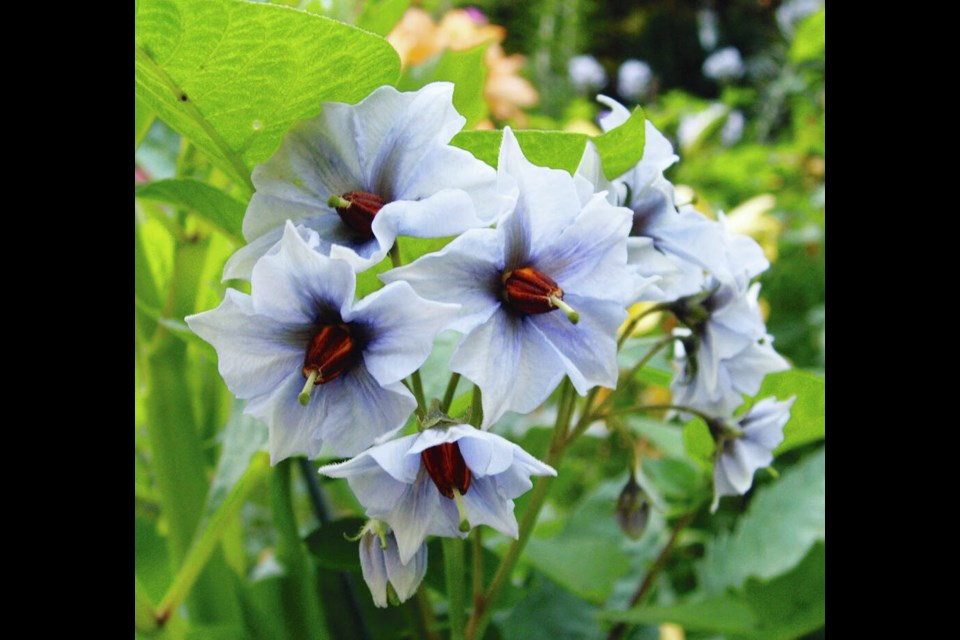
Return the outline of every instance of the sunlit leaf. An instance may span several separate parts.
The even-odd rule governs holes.
[[[135,192],[138,197],[165,203],[190,210],[202,217],[225,233],[238,245],[243,243],[242,226],[246,205],[207,183],[191,179],[167,179],[138,185]]]
[[[398,83],[398,88],[405,91],[418,89],[431,82],[438,81],[449,81],[455,84],[453,103],[459,113],[466,118],[465,128],[469,128],[489,114],[483,92],[488,70],[484,64],[484,56],[488,45],[484,44],[464,51],[448,50],[421,64],[409,67],[404,73]]]
[[[385,40],[363,30],[319,16],[275,5],[225,0],[139,0],[135,16],[135,60],[136,94],[174,129],[191,140],[238,183],[250,187],[250,170],[273,154],[283,134],[294,122],[317,115],[322,101],[357,102],[379,86],[395,82],[399,72],[399,56]]]
[[[363,5],[363,10],[356,23],[358,27],[368,30],[383,36],[387,35],[399,21],[410,4],[410,0],[368,0]]]

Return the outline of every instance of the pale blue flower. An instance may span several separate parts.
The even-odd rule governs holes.
[[[529,476],[557,475],[554,469],[534,458],[518,446],[499,436],[467,425],[453,425],[446,428],[428,428],[421,432],[375,446],[348,461],[323,466],[317,471],[327,476],[346,479],[369,517],[387,522],[395,534],[401,564],[408,566],[428,535],[465,538],[470,527],[485,524],[515,539],[519,535],[513,500],[533,487]]]
[[[724,146],[732,146],[741,140],[743,135],[746,122],[743,112],[739,110],[734,110],[730,112],[724,125],[720,132],[721,142]]]
[[[607,82],[607,76],[605,70],[595,57],[587,54],[572,57],[568,62],[568,71],[569,77],[576,90],[581,93],[588,93],[602,88]]]
[[[710,427],[717,441],[718,452],[714,469],[715,496],[710,511],[716,511],[721,496],[745,494],[751,487],[755,471],[769,466],[773,459],[773,450],[783,442],[784,436],[783,429],[790,416],[790,409],[797,396],[781,402],[772,396],[759,401],[744,414],[733,420],[710,420]]]
[[[243,233],[249,244],[238,251],[226,265],[224,278],[248,278],[255,261],[279,241],[286,219],[316,231],[320,237],[319,251],[348,261],[358,272],[382,260],[398,236],[441,237],[455,235],[468,228],[488,225],[513,204],[497,192],[494,170],[468,152],[447,144],[466,122],[452,105],[453,84],[443,82],[430,84],[415,92],[400,92],[389,86],[380,87],[356,105],[325,103],[319,117],[297,123],[288,131],[275,155],[254,170],[252,178],[255,188],[243,222]]]
[[[702,70],[705,76],[711,79],[719,81],[726,81],[735,80],[741,78],[745,71],[745,66],[739,50],[732,46],[728,46],[713,52],[703,63]]]
[[[646,62],[634,59],[630,59],[623,62],[618,70],[617,79],[617,90],[620,95],[631,100],[636,100],[649,92],[653,77],[652,69]]]
[[[272,463],[293,455],[317,456],[325,442],[339,455],[353,455],[401,429],[417,403],[400,381],[425,362],[439,328],[455,316],[457,306],[424,301],[405,283],[387,286],[354,304],[356,274],[348,263],[318,254],[301,235],[314,233],[287,223],[278,249],[258,261],[252,272],[251,296],[229,288],[218,308],[185,318],[192,330],[215,347],[219,357],[219,370],[231,392],[247,402],[245,412],[264,421],[270,429],[270,452]]]
[[[377,607],[384,608],[388,607],[388,584],[392,589],[401,603],[414,596],[427,570],[428,551],[426,545],[422,544],[407,563],[401,562],[395,534],[385,524],[378,521],[371,521],[364,529],[360,537],[359,552],[362,574]]]
[[[497,228],[470,230],[438,252],[380,276],[387,282],[406,280],[424,298],[462,304],[461,316],[449,327],[465,334],[451,359],[450,368],[470,379],[482,389],[483,425],[486,429],[508,410],[527,414],[543,402],[567,374],[581,396],[595,384],[613,388],[617,383],[616,331],[626,317],[626,304],[638,285],[626,268],[626,239],[631,217],[628,209],[610,206],[604,195],[581,192],[568,172],[532,165],[524,156],[511,129],[506,128],[500,152],[498,174],[503,189],[520,189],[516,208],[499,221]]]
[[[674,404],[694,408],[712,415],[729,415],[744,402],[743,395],[752,396],[757,393],[766,374],[787,370],[790,365],[773,348],[773,337],[768,334],[758,304],[759,282],[744,290],[732,284],[722,284],[711,278],[708,282],[710,288],[700,295],[682,299],[673,305],[674,314],[688,328],[675,330],[679,338],[674,363],[678,371],[670,385]]]

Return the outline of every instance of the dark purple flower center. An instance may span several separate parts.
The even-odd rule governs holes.
[[[342,207],[334,207],[337,213],[346,226],[358,234],[368,239],[373,237],[372,224],[376,215],[385,204],[385,200],[378,195],[363,191],[357,190],[343,194],[341,198],[350,204]]]
[[[314,371],[318,373],[314,384],[324,384],[337,378],[352,367],[356,363],[360,353],[358,342],[354,337],[349,326],[342,323],[321,325],[310,341],[306,350],[302,372],[305,378],[309,378]]]
[[[442,495],[450,499],[454,499],[454,488],[462,495],[467,494],[471,481],[471,473],[464,460],[457,442],[440,444],[422,451],[421,456],[423,465]]]
[[[506,301],[514,310],[526,314],[538,314],[553,311],[558,308],[553,299],[563,300],[563,291],[553,279],[531,267],[523,267],[503,274],[504,297]]]

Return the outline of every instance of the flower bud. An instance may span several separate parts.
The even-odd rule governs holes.
[[[650,504],[647,497],[631,472],[625,485],[618,498],[616,508],[616,517],[621,530],[634,540],[639,539],[643,533],[649,520]]]
[[[361,535],[359,552],[363,577],[369,588],[376,606],[383,608],[388,607],[388,602],[399,604],[411,598],[416,592],[425,575],[427,564],[427,546],[423,543],[406,565],[400,562],[397,542],[392,530],[384,530],[387,524],[377,521],[372,521],[373,525],[368,524]]]

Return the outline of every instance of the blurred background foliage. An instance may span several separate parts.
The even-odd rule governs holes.
[[[798,368],[822,374],[825,360],[824,265],[825,183],[824,3],[820,0],[641,0],[619,3],[590,0],[474,1],[294,0],[280,3],[338,19],[388,38],[401,56],[400,89],[414,89],[438,78],[457,82],[455,102],[473,129],[512,127],[598,134],[598,92],[642,109],[671,140],[681,160],[666,174],[678,187],[678,199],[714,217],[723,211],[737,231],[756,237],[773,263],[762,279],[762,300],[777,349]],[[239,224],[250,189],[138,99],[136,113],[136,233],[135,500],[137,637],[204,638],[313,638],[326,625],[333,638],[416,638],[417,603],[374,610],[359,573],[356,546],[342,538],[357,529],[361,510],[344,482],[321,481],[313,471],[319,462],[298,461],[268,474],[258,450],[266,436],[263,426],[245,417],[217,374],[215,352],[186,329],[183,316],[219,305],[225,286],[246,287],[244,283],[219,281],[224,261],[242,242]],[[614,637],[617,621],[629,621],[628,639],[823,637],[824,616],[823,378],[799,370],[770,376],[761,394],[800,395],[774,466],[780,477],[760,471],[748,496],[724,499],[716,515],[706,513],[711,491],[709,463],[696,455],[701,425],[668,425],[655,415],[626,416],[590,431],[568,454],[514,580],[505,592],[486,637],[525,640]],[[506,418],[497,429],[537,456],[545,454],[556,409],[553,401],[529,416]],[[623,407],[633,395],[651,403],[666,402],[671,366],[662,356],[627,384]],[[649,513],[637,530],[625,531],[623,492],[634,467]],[[152,619],[189,571],[200,572],[190,580],[184,611],[158,632]],[[428,394],[446,383],[444,367],[456,337],[445,336],[423,371]],[[646,322],[620,355],[626,370],[649,348],[660,325]],[[668,543],[673,548],[645,595],[645,605],[624,612],[648,570]],[[433,540],[426,584],[435,596],[445,592],[441,546]],[[491,574],[508,541],[486,530],[484,570]],[[190,555],[215,527],[211,549],[195,567]],[[434,597],[436,619],[446,619],[441,597]],[[324,603],[320,611],[300,606],[304,598]]]

